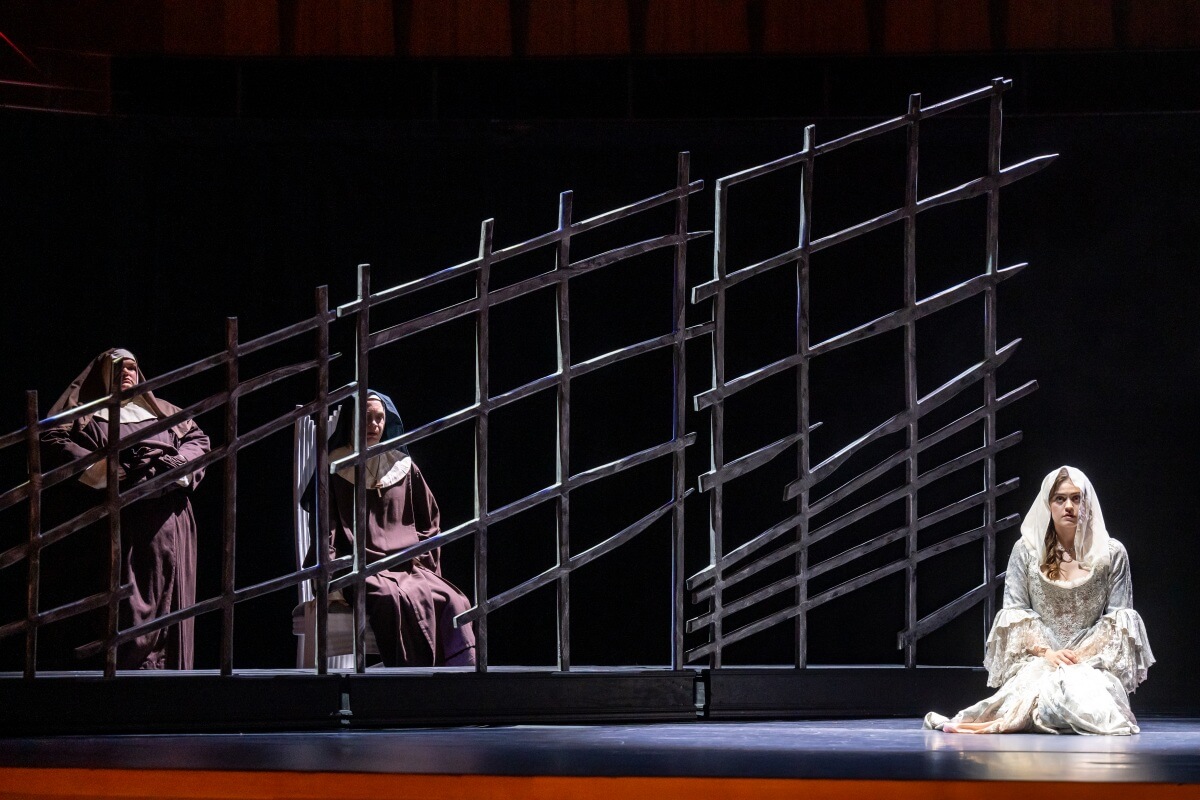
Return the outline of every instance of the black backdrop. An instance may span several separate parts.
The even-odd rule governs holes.
[[[798,149],[803,124],[814,121],[822,140],[901,112],[906,98],[899,93],[873,110],[879,117],[762,120],[430,121],[227,119],[151,116],[95,118],[7,110],[0,117],[5,163],[0,188],[5,217],[0,242],[5,291],[4,336],[11,358],[0,393],[0,428],[15,429],[22,419],[25,388],[40,391],[42,412],[90,358],[110,344],[129,347],[151,375],[220,350],[225,316],[238,316],[246,339],[309,315],[316,284],[328,284],[335,304],[352,299],[356,263],[372,263],[377,288],[470,258],[477,247],[479,221],[494,216],[500,246],[553,228],[558,190],[575,189],[577,219],[661,191],[673,182],[676,151],[691,150],[693,176],[709,182],[693,205],[692,229],[709,227],[714,178]],[[1131,552],[1136,597],[1159,662],[1134,704],[1144,711],[1200,711],[1200,691],[1190,679],[1192,624],[1200,611],[1193,568],[1200,550],[1191,514],[1200,342],[1193,319],[1200,283],[1191,261],[1200,202],[1200,118],[1193,114],[1009,114],[1005,129],[1005,164],[1047,152],[1061,153],[1054,166],[1002,194],[1001,263],[1031,262],[1031,267],[1000,289],[1000,339],[1025,339],[1001,375],[1002,390],[1036,377],[1041,389],[1002,416],[1002,430],[1022,429],[1025,441],[1001,460],[1004,477],[1019,475],[1024,486],[1006,501],[1006,511],[1024,511],[1041,476],[1064,462],[1083,468],[1096,484],[1110,528]],[[581,574],[573,584],[577,663],[665,663],[668,598],[644,587],[664,585],[668,541],[658,527],[621,552],[619,563]],[[286,436],[245,457],[239,526],[239,585],[280,574],[292,564]],[[409,425],[430,420],[469,393],[466,370],[444,368],[469,356],[466,338],[421,342],[420,356],[400,367],[377,367],[371,383],[398,396]],[[284,667],[293,663],[289,591],[238,608],[237,667]],[[493,657],[499,663],[553,663],[552,595],[544,592],[495,615]],[[897,663],[887,636],[865,636],[856,647],[820,640],[819,634],[861,626],[872,610],[860,599],[839,605],[814,629],[813,662]],[[469,482],[459,458],[469,452],[469,436],[415,446],[451,523],[469,517]],[[517,420],[496,432],[512,481],[497,493],[539,488],[552,476],[550,463],[523,457],[553,435]],[[553,557],[548,536],[535,532],[548,518],[516,525],[493,558],[502,585],[530,575]],[[498,381],[544,372],[551,342],[514,324],[498,341]],[[215,589],[218,573],[219,474],[197,500],[201,529],[201,594]],[[923,650],[921,663],[972,663],[981,655],[980,620],[972,620]],[[644,512],[638,487],[665,484],[663,474],[632,475],[621,488],[630,508],[610,513],[628,523]],[[609,326],[637,328],[640,316],[600,290],[594,315]],[[638,428],[639,406],[621,396],[617,417],[595,423],[607,432]],[[215,619],[199,621],[198,666],[215,666]],[[977,147],[980,126],[967,119],[942,134],[950,146]],[[450,575],[470,587],[469,547],[447,553]],[[750,664],[788,657],[767,642],[742,654]],[[702,245],[691,257],[697,278],[709,268]],[[20,518],[5,516],[5,542],[19,535]],[[1016,530],[1000,537],[1001,569]],[[19,600],[9,569],[4,605]],[[987,77],[966,76],[960,89],[986,85]],[[216,436],[222,423],[216,416],[201,423]],[[859,408],[873,422],[885,410]]]

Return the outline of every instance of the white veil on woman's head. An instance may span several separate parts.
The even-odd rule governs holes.
[[[1068,478],[1082,491],[1082,504],[1074,542],[1075,557],[1084,566],[1090,568],[1107,565],[1109,561],[1109,536],[1095,490],[1087,476],[1076,468],[1065,466],[1050,472],[1042,482],[1039,492],[1021,525],[1022,540],[1044,561],[1045,538],[1051,524],[1050,495],[1059,475],[1065,471]]]

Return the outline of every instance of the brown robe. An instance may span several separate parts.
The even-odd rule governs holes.
[[[203,477],[203,470],[191,471],[187,488],[176,483],[121,510],[122,584],[132,584],[132,596],[121,604],[119,621],[122,631],[195,603],[197,529],[189,496]],[[121,451],[119,460],[125,476],[120,487],[122,492],[167,470],[157,458],[163,450],[191,462],[209,451],[209,439],[193,421],[187,420]],[[193,665],[193,618],[139,637],[118,647],[117,666],[121,669],[190,669]],[[86,456],[108,444],[108,421],[89,414],[68,425],[47,429],[41,436],[48,463],[64,463]],[[100,396],[86,388],[94,382],[87,369],[51,410],[51,416]],[[178,411],[178,407],[150,395],[148,404],[163,418]],[[154,419],[119,424],[122,439],[154,423]],[[106,369],[105,360],[111,360],[111,351],[105,351],[88,370]],[[104,500],[100,490],[96,492],[96,503]]]
[[[385,666],[471,665],[475,663],[475,637],[470,623],[455,629],[453,618],[471,607],[468,598],[440,573],[440,552],[436,550],[366,579],[366,611]],[[385,489],[367,488],[367,521],[366,562],[370,563],[415,544],[440,532],[440,515],[437,503],[415,462],[405,477]],[[336,473],[330,479],[330,515],[332,530],[332,558],[353,553],[354,485]],[[352,600],[353,591],[346,591],[347,597]]]

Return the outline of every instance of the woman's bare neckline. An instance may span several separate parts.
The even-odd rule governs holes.
[[[1045,581],[1057,587],[1064,588],[1075,588],[1087,582],[1092,576],[1095,570],[1090,570],[1079,568],[1073,577],[1067,577],[1060,579],[1050,579],[1039,567],[1038,572]]]

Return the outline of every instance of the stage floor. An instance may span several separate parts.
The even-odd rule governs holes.
[[[0,797],[271,797],[358,796],[360,791],[389,791],[391,796],[440,796],[549,797],[719,796],[869,796],[885,789],[889,794],[958,796],[961,790],[975,797],[1014,791],[1006,782],[1022,782],[1024,797],[1049,795],[1075,784],[1088,783],[1089,798],[1131,796],[1200,797],[1200,719],[1145,718],[1141,735],[1129,737],[1058,736],[1030,734],[975,736],[923,731],[917,718],[822,721],[666,723],[629,725],[534,725],[290,733],[75,736],[0,740]],[[133,783],[158,787],[140,795]],[[255,775],[262,780],[263,793],[254,794]],[[86,782],[72,795],[72,780]],[[408,787],[398,795],[387,787]]]

